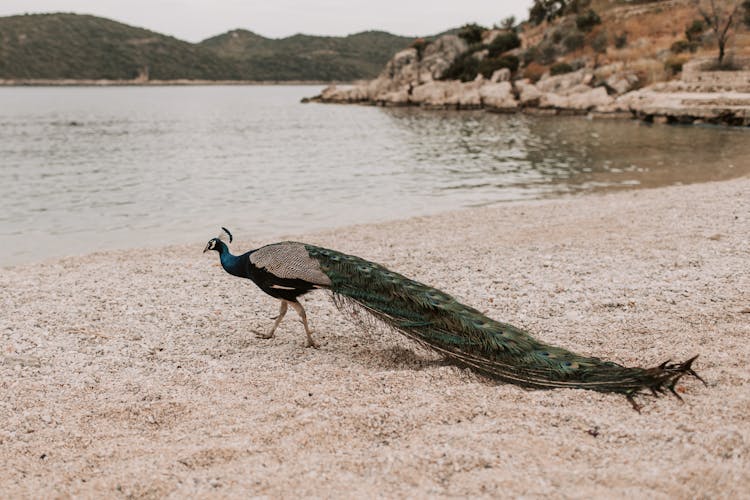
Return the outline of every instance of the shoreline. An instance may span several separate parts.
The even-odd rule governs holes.
[[[479,110],[490,113],[553,116],[586,116],[597,119],[636,119],[649,123],[687,125],[718,125],[742,128],[750,127],[750,91],[684,91],[679,84],[670,86],[671,82],[662,82],[653,86],[624,93],[615,99],[608,97],[601,87],[581,92],[580,95],[559,95],[552,93],[524,101],[523,92],[512,88],[509,82],[487,83],[488,93],[495,92],[499,94],[486,99],[474,88],[470,88],[475,82],[464,84],[457,82],[433,82],[424,86],[436,87],[428,90],[432,95],[414,100],[404,92],[391,92],[382,97],[362,97],[367,92],[351,85],[342,85],[343,89],[332,83],[318,95],[302,98],[301,103],[341,104],[389,107],[410,107],[427,111],[440,110],[471,111]]]
[[[349,222],[338,225],[311,229],[310,233],[346,231],[350,229],[387,224],[394,224],[415,219],[437,217],[441,215],[487,208],[497,208],[525,204],[533,205],[586,198],[590,196],[600,196],[609,194],[658,189],[681,186],[719,182],[730,182],[747,178],[749,174],[745,173],[726,179],[711,181],[697,181],[684,184],[658,185],[640,185],[633,187],[611,186],[597,190],[583,192],[565,193],[535,198],[500,200],[460,207],[454,207],[435,212],[412,215],[407,218],[384,218],[377,220],[358,222]],[[159,250],[163,245],[156,245],[144,247],[134,246],[116,246],[109,248],[102,248],[91,250],[87,252],[75,252],[33,257],[0,266],[0,272],[4,269],[8,270],[22,266],[32,266],[38,264],[52,264],[60,260],[77,259],[84,258],[90,255],[103,255],[113,252],[135,252]],[[269,231],[264,231],[260,237],[260,241],[271,242],[276,234],[276,242],[284,239],[284,234],[295,234],[295,232],[275,233]],[[613,119],[610,117],[586,116],[591,119]],[[191,245],[185,241],[168,247]],[[200,246],[200,242],[193,242],[194,245]],[[580,117],[584,115],[574,115]]]
[[[76,86],[84,87],[97,86],[175,86],[226,86],[230,85],[245,86],[284,85],[307,85],[311,86],[337,84],[347,85],[351,82],[339,82],[308,80],[259,81],[251,80],[195,80],[187,79],[165,80],[121,80],[99,79],[0,79],[0,87],[19,87]]]
[[[647,497],[741,496],[750,478],[750,376],[743,361],[750,353],[750,254],[750,177],[727,181],[499,204],[401,220],[284,236],[358,255],[445,291],[492,317],[525,328],[542,340],[624,364],[647,366],[700,354],[695,368],[709,385],[686,379],[676,388],[684,400],[644,398],[643,413],[635,413],[623,397],[578,390],[531,391],[493,382],[444,363],[394,332],[367,331],[347,321],[322,293],[303,298],[320,350],[304,349],[302,326],[288,319],[271,341],[252,335],[267,328],[277,305],[251,284],[227,276],[213,255],[201,255],[197,244],[148,249],[110,251],[0,269],[0,297],[5,313],[0,319],[0,385],[6,395],[0,409],[0,450],[7,466],[0,471],[0,490],[7,496],[241,496],[334,496],[345,491],[361,496],[540,496],[555,493],[577,497],[634,496]],[[249,241],[235,233],[234,253],[273,241]]]

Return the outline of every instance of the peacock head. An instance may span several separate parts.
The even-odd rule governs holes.
[[[224,239],[225,233],[228,238],[228,242],[231,243],[233,239],[232,235],[230,231],[224,227],[221,227],[221,231],[222,230],[218,236],[209,240],[203,252],[204,253],[210,250],[214,250],[221,253],[222,248],[226,248],[226,244]]]

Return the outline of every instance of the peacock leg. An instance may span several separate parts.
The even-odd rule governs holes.
[[[305,311],[302,305],[298,302],[290,302],[291,305],[295,310],[300,317],[304,327],[307,338],[306,342],[305,347],[312,347],[317,349],[319,346],[312,338],[312,333],[310,330],[307,320]]]
[[[288,307],[288,302],[285,300],[281,300],[281,302],[278,316],[276,317],[273,325],[269,332],[265,334],[259,333],[256,334],[256,337],[264,339],[271,339],[274,335],[275,331],[283,319],[287,311]]]

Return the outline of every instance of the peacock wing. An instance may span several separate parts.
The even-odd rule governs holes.
[[[287,241],[264,246],[250,253],[249,260],[254,266],[264,269],[268,272],[282,279],[296,279],[305,281],[315,285],[327,287],[331,286],[331,280],[321,269],[319,262],[310,256],[304,244],[300,243]]]

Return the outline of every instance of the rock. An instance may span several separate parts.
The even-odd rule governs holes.
[[[480,109],[482,106],[482,102],[481,89],[483,89],[485,85],[485,81],[483,80],[476,80],[473,82],[461,84],[458,90],[459,91],[458,98],[458,109]]]
[[[416,48],[407,48],[398,52],[387,62],[385,67],[381,73],[379,78],[384,78],[400,84],[403,83],[416,82],[418,78],[418,67],[417,69],[418,54]]]
[[[617,98],[613,107],[617,110],[628,110],[635,115],[643,119],[660,123],[694,123],[698,121],[704,123],[717,123],[740,126],[750,125],[750,93],[734,92],[688,92],[671,89],[668,85],[656,84],[649,87],[627,93]]]
[[[488,83],[482,86],[479,90],[479,94],[483,105],[487,108],[494,111],[509,111],[518,109],[518,102],[515,98],[511,83],[507,81],[493,83]]]
[[[559,93],[562,95],[571,95],[589,92],[593,88],[587,84],[582,83],[574,86],[568,89],[564,92]]]
[[[467,109],[472,109],[481,107],[482,101],[479,90],[483,87],[484,82],[480,80],[478,81],[464,83],[457,81],[432,81],[414,88],[411,97],[411,102],[427,108],[440,109],[446,108]]]
[[[601,86],[592,89],[590,88],[586,91],[568,95],[569,103],[569,108],[580,110],[590,110],[608,106],[615,100],[612,97],[608,95],[606,88]]]
[[[527,79],[519,80],[515,82],[516,89],[518,90],[520,105],[523,106],[538,106],[542,93],[536,86]]]
[[[568,109],[578,111],[586,111],[595,109],[598,107],[606,107],[612,104],[614,99],[608,95],[604,87],[600,87],[592,88],[584,86],[586,90],[577,86],[577,91],[566,95],[551,93],[543,93],[539,102],[540,107],[545,108]]]
[[[494,71],[490,79],[492,83],[509,81],[511,76],[511,72],[509,68],[501,68]]]
[[[594,75],[588,70],[584,68],[577,71],[560,75],[543,77],[540,81],[536,83],[536,87],[543,93],[552,93],[562,95],[566,95],[573,89],[581,85],[586,85],[592,81]]]
[[[375,102],[380,105],[387,106],[402,106],[410,104],[409,86],[397,90],[383,93],[375,97]]]
[[[425,49],[422,59],[419,64],[420,68],[420,81],[437,80],[443,78],[445,72],[461,54],[468,50],[468,45],[465,40],[455,35],[444,35],[428,45]]]
[[[366,101],[370,97],[366,86],[362,85],[349,85],[345,86],[329,85],[320,93],[319,100],[326,102],[351,103]]]
[[[606,86],[610,89],[615,92],[616,95],[622,95],[634,89],[639,82],[638,76],[632,72],[624,72],[622,73],[616,73],[607,78],[605,81]]]
[[[432,81],[414,88],[411,97],[411,102],[418,104],[425,107],[445,107],[450,99],[454,104],[458,101],[451,98],[456,92],[455,87],[461,83],[453,81]]]

